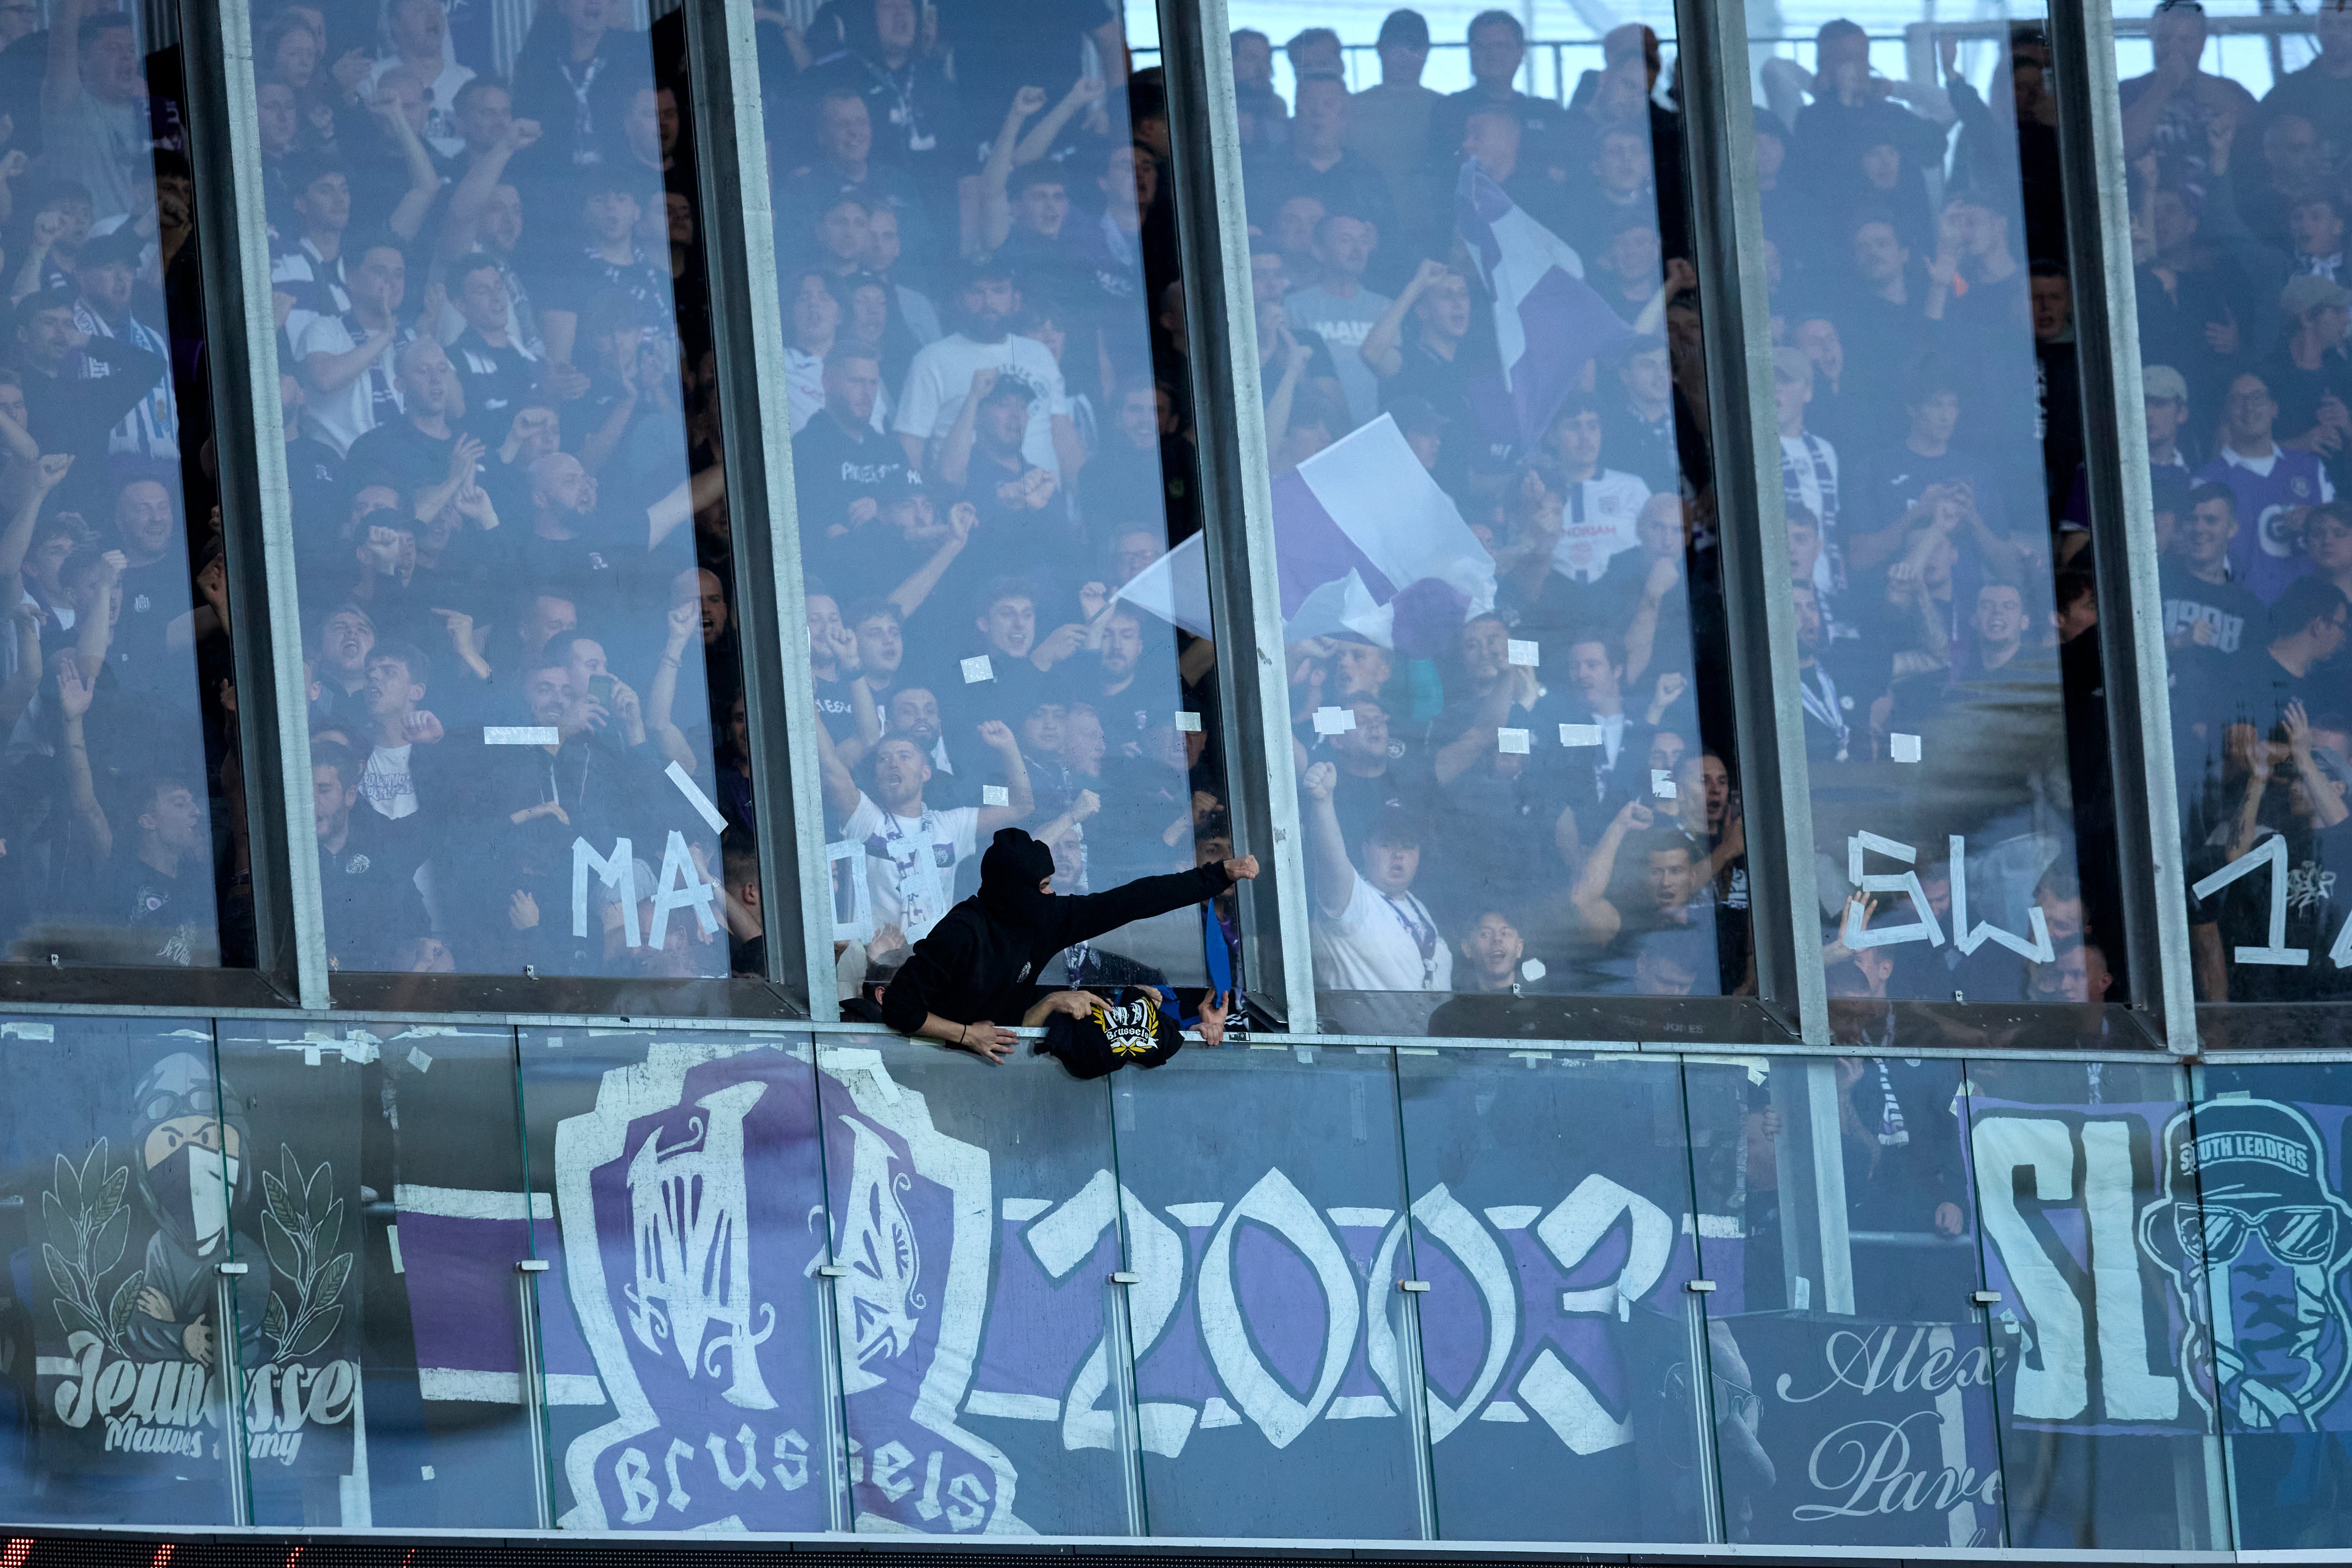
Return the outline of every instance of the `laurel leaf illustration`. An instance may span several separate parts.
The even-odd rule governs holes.
[[[272,1266],[281,1276],[298,1280],[302,1273],[299,1250],[289,1227],[282,1222],[274,1206],[263,1217],[262,1227],[265,1247]]]
[[[281,1353],[288,1359],[298,1358],[310,1353],[325,1344],[331,1340],[342,1315],[342,1306],[330,1306],[320,1312],[305,1326],[299,1330]]]
[[[127,1209],[118,1205],[110,1216],[100,1226],[92,1244],[91,1273],[94,1280],[106,1275],[120,1262],[126,1248],[131,1217]]]

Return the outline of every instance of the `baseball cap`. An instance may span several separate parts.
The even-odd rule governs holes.
[[[2143,373],[2144,395],[2148,398],[2166,399],[2187,402],[2189,395],[2186,380],[2179,371],[2168,365],[2157,364],[2145,367]]]
[[[1410,47],[1426,49],[1431,43],[1427,22],[1420,13],[1408,9],[1399,9],[1389,14],[1382,23],[1376,40],[1378,45],[1398,45]]]
[[[2289,279],[2281,292],[2281,307],[2288,316],[2298,319],[2315,310],[2342,307],[2352,300],[2352,293],[2332,279],[2315,274],[2303,274]]]

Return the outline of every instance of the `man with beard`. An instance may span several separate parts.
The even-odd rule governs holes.
[[[1592,848],[1570,892],[1570,902],[1581,924],[1580,937],[1590,951],[1594,992],[1625,994],[1655,994],[1643,987],[1664,984],[1668,970],[1677,980],[1686,969],[1693,976],[1685,988],[1704,978],[1710,989],[1717,973],[1713,924],[1694,899],[1704,891],[1693,845],[1677,832],[1653,833],[1655,816],[1642,801],[1629,800],[1613,816]],[[1644,973],[1645,949],[1663,941],[1664,963],[1651,959]],[[1620,858],[1629,861],[1630,879],[1622,885],[1617,874]]]
[[[233,1255],[247,1266],[235,1284],[239,1358],[246,1365],[257,1363],[262,1355],[262,1325],[271,1293],[272,1275],[267,1249],[250,1234],[233,1231],[235,1211],[249,1197],[253,1184],[248,1108],[204,1059],[185,1052],[163,1058],[143,1076],[134,1089],[133,1165],[138,1199],[157,1228],[146,1246],[135,1308],[122,1334],[140,1361],[184,1361],[214,1367],[220,1348],[216,1265]]]
[[[877,925],[897,925],[912,942],[919,942],[949,911],[957,866],[977,852],[978,838],[1029,816],[1034,803],[1019,744],[1008,726],[992,719],[979,725],[981,742],[997,753],[1007,779],[1007,805],[936,809],[926,803],[925,791],[937,772],[924,751],[905,736],[887,735],[870,753],[871,774],[877,799],[866,794],[822,732],[817,739],[827,806],[842,823],[835,840],[864,845]]]
[[[792,438],[799,525],[803,536],[814,542],[849,533],[872,522],[878,510],[877,491],[902,477],[908,462],[902,445],[875,429],[872,416],[883,385],[877,349],[868,342],[838,338],[823,361],[823,406]]]
[[[1049,350],[1034,340],[1011,334],[1008,325],[1020,299],[1008,268],[986,262],[968,269],[957,300],[960,330],[919,351],[908,371],[894,424],[911,466],[924,466],[932,442],[944,443],[971,391],[976,372],[991,368],[1000,379],[1022,381],[1037,395],[1030,404],[1021,449],[1027,465],[1050,470],[1058,482],[1073,477],[1081,446],[1073,424],[1061,373]],[[1072,458],[1066,472],[1061,453]]]

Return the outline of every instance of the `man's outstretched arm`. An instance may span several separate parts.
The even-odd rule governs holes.
[[[1017,1044],[1017,1035],[988,1020],[961,1023],[933,1011],[955,988],[955,975],[961,971],[968,986],[972,956],[970,942],[956,942],[952,927],[943,927],[919,943],[881,996],[884,1023],[898,1032],[970,1050],[992,1063],[1001,1063]]]
[[[1086,940],[1132,921],[1211,900],[1237,881],[1252,879],[1259,873],[1255,857],[1244,857],[1201,866],[1191,871],[1141,879],[1101,893],[1067,898],[1068,942]]]

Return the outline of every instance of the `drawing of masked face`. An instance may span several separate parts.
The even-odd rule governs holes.
[[[181,1052],[162,1060],[142,1080],[135,1092],[139,1188],[157,1224],[192,1256],[208,1258],[222,1247],[229,1231],[231,1207],[245,1189],[243,1156],[245,1137],[242,1103],[230,1095],[226,1101],[208,1064]]]
[[[2160,1226],[2153,1210],[2145,1232],[2159,1262],[2173,1274],[2196,1334],[2210,1334],[2215,1381],[2223,1415],[2241,1430],[2316,1429],[2318,1418],[2352,1377],[2352,1318],[2340,1297],[2341,1276],[2352,1249],[2352,1207],[2325,1185],[2326,1168],[2319,1139],[2301,1112],[2273,1101],[2216,1102],[2198,1109],[2193,1131],[2178,1117],[2167,1138],[2167,1183],[2195,1189],[2176,1193]]]

